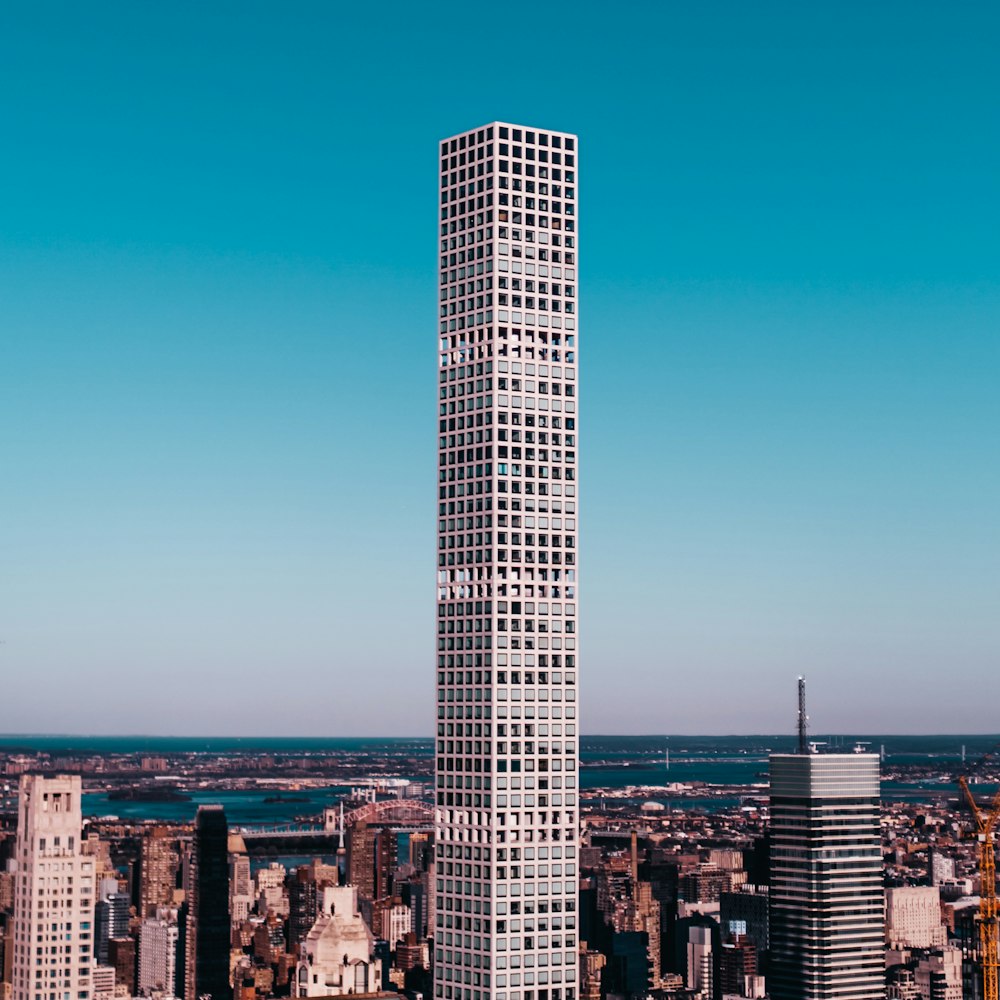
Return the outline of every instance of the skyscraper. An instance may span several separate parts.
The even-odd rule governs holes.
[[[301,865],[295,871],[288,885],[289,909],[287,924],[288,950],[293,954],[298,954],[299,944],[308,934],[317,918],[318,896],[318,886],[311,867]]]
[[[108,965],[108,947],[110,939],[127,937],[129,929],[130,907],[131,901],[128,894],[120,892],[117,881],[112,879],[103,879],[99,887],[99,897],[95,906],[94,934],[96,961],[103,965]]]
[[[232,995],[230,979],[230,935],[228,825],[221,806],[200,806],[197,815],[188,890],[190,896],[185,901],[185,942],[183,953],[185,965],[184,1000],[194,1000],[207,996],[217,1000],[229,1000]]]
[[[398,861],[398,835],[393,828],[359,822],[352,827],[348,836],[348,861],[349,883],[357,887],[359,895],[366,902],[382,899],[391,894],[392,872]]]
[[[143,835],[140,858],[140,916],[153,916],[158,908],[175,905],[175,895],[178,869],[180,861],[172,832],[165,828],[157,827]]]
[[[173,993],[176,979],[176,969],[178,934],[178,927],[173,921],[168,919],[166,911],[163,916],[144,919],[140,931],[138,972],[139,988],[146,996],[155,990],[169,994]]]
[[[134,996],[135,992],[137,967],[137,941],[133,936],[113,937],[108,944],[108,964],[115,969],[115,986],[124,986],[128,996]]]
[[[437,635],[435,997],[439,1000],[572,1000],[576,997],[577,804],[577,355],[576,136],[496,122],[445,140],[440,144],[439,261],[439,433]]]
[[[884,997],[884,932],[880,814],[879,759],[876,754],[777,754],[770,757],[771,835],[770,932],[771,963],[767,986],[774,1000],[814,1000],[835,997],[839,1000],[873,1000]]]
[[[232,926],[237,927],[247,919],[254,904],[254,889],[249,858],[243,838],[238,834],[229,834],[229,873],[230,917]]]
[[[94,912],[94,860],[81,854],[81,780],[79,776],[44,777],[39,775],[25,775],[20,779],[16,852],[16,886],[14,908],[13,1000],[90,999],[93,961],[91,930]]]

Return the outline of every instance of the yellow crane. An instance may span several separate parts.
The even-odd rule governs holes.
[[[978,846],[978,864],[981,880],[979,918],[979,928],[983,983],[983,1000],[1000,1000],[998,992],[998,915],[994,839],[994,829],[1000,814],[1000,788],[994,795],[988,807],[984,808],[977,803],[966,778],[963,774],[958,780],[975,821]]]

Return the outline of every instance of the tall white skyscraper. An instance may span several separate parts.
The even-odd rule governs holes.
[[[576,997],[578,805],[577,632],[577,140],[572,134],[495,122],[440,143],[439,260],[439,429],[437,645],[435,998],[442,1000],[572,1000]]]
[[[14,918],[13,1000],[90,1000],[92,987],[94,898],[94,858],[81,854],[81,779],[77,776],[44,777],[36,775],[23,775],[19,789]]]
[[[770,757],[771,847],[770,924],[771,963],[767,981],[769,993],[777,1000],[877,1000],[885,997],[883,883],[880,826],[879,757],[874,754],[799,754],[775,754]]]

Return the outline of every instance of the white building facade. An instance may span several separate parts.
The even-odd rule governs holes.
[[[687,975],[686,984],[688,989],[699,992],[706,996],[712,996],[714,984],[713,978],[714,960],[711,929],[706,927],[695,926],[688,928],[688,939],[686,947]]]
[[[577,974],[578,725],[577,708],[578,631],[577,138],[571,134],[496,122],[444,140],[439,147],[439,441],[437,623],[435,998],[449,1000],[575,1000]]]
[[[148,918],[142,921],[140,931],[138,965],[138,985],[140,994],[148,996],[155,992],[161,992],[168,996],[174,996],[176,992],[176,962],[179,931],[176,921],[164,915],[156,918]]]
[[[884,997],[884,903],[880,827],[879,757],[874,754],[811,754],[775,754],[770,757],[771,844],[770,929],[771,966],[766,983],[773,1000],[879,1000]]]
[[[300,955],[295,974],[294,995],[299,998],[339,996],[380,991],[382,981],[381,961],[374,956],[374,936],[358,911],[357,889],[353,886],[325,886],[320,889],[319,916],[300,947]]]
[[[91,1000],[94,953],[94,859],[81,853],[81,777],[22,775],[19,788],[14,911],[13,1000]]]
[[[287,873],[286,867],[277,862],[271,862],[266,868],[259,869],[254,876],[254,883],[257,893],[257,901],[258,911],[263,917],[270,909],[280,916],[287,916],[289,908],[287,892],[285,884]]]
[[[238,926],[247,920],[255,902],[254,891],[254,883],[251,875],[250,860],[245,851],[239,852],[231,852],[229,857],[230,875],[230,912],[233,925]]]
[[[947,942],[947,931],[943,923],[939,889],[935,886],[910,886],[886,889],[886,941],[892,947],[931,949],[944,947]]]
[[[413,928],[413,915],[410,907],[399,900],[395,900],[382,911],[381,936],[393,949]]]

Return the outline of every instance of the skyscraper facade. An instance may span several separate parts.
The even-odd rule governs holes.
[[[158,826],[145,834],[142,839],[140,859],[140,916],[154,916],[158,908],[174,906],[180,860],[176,847],[176,841],[171,831]]]
[[[139,988],[145,996],[155,991],[172,994],[175,986],[178,936],[178,925],[164,916],[143,919],[140,932],[138,972]]]
[[[122,938],[128,936],[131,900],[128,894],[119,891],[118,883],[112,879],[105,879],[100,883],[98,898],[95,907],[94,932],[96,961],[103,965],[108,964],[109,941],[114,938]]]
[[[79,776],[44,777],[39,775],[23,775],[19,787],[14,911],[13,1000],[89,1000],[92,990],[94,891],[94,859],[81,853],[81,780]]]
[[[184,960],[185,964],[184,1000],[210,997],[214,1000],[230,1000],[232,993],[230,978],[230,936],[228,826],[224,812],[220,806],[200,806],[197,813],[186,903]]]
[[[803,753],[770,756],[771,836],[770,933],[771,962],[767,988],[775,1000],[873,1000],[884,997],[884,930],[880,814],[879,759],[875,754],[829,754]]]
[[[435,997],[441,1000],[572,1000],[576,997],[577,797],[578,720],[577,715],[577,139],[571,134],[495,122],[440,143],[439,261],[439,441],[437,625]]]

